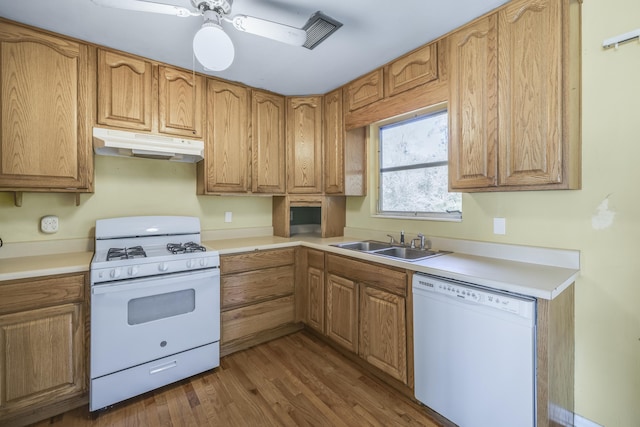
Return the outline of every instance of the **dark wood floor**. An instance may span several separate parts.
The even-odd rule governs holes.
[[[205,373],[118,404],[106,410],[91,414],[86,406],[35,424],[39,427],[96,426],[323,426],[443,426],[430,416],[427,409],[412,401],[365,372],[314,336],[302,331],[222,358],[220,367],[211,372]]]

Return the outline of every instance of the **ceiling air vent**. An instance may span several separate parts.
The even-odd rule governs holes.
[[[343,24],[317,10],[309,19],[302,29],[306,31],[307,37],[306,41],[303,46],[309,49],[313,49],[322,42],[343,25]]]

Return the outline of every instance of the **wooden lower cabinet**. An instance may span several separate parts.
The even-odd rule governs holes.
[[[221,313],[222,329],[221,342],[223,347],[227,344],[239,339],[253,337],[262,332],[293,322],[294,318],[294,306],[293,295],[288,296],[251,305],[231,310],[228,310]]]
[[[407,360],[406,301],[403,297],[364,284],[360,289],[360,321],[359,354],[363,359],[402,382],[407,384]]]
[[[410,369],[407,354],[407,275],[405,271],[378,264],[327,254],[326,259],[326,326],[325,333],[327,337],[336,343],[354,353],[381,371],[405,385],[409,385]],[[308,282],[308,292],[312,292]]]
[[[87,381],[86,370],[84,294],[85,276],[81,274],[12,281],[0,283],[0,425],[25,425],[87,403]]]
[[[286,249],[264,250],[221,256],[221,355],[225,355],[272,339],[301,328],[295,321],[295,304],[294,293],[295,271],[295,247]]]
[[[325,284],[324,261],[324,252],[310,249],[306,249],[306,259],[307,263],[306,270],[306,321],[307,325],[319,332],[324,334],[325,328]]]
[[[327,274],[327,281],[326,327],[326,333],[328,337],[354,353],[358,353],[358,284],[352,280],[332,274]]]

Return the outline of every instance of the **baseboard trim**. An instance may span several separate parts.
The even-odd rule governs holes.
[[[575,414],[574,421],[574,427],[603,427],[603,426],[592,421],[577,414]]]
[[[552,404],[550,408],[550,421],[552,421],[554,425],[565,427],[604,427],[592,421],[577,414],[573,413],[569,410]]]

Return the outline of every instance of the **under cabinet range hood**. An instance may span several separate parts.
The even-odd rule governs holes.
[[[134,157],[167,160],[181,162],[195,163],[203,159],[204,141],[168,137],[157,135],[93,127],[94,152],[99,155],[126,157]]]

